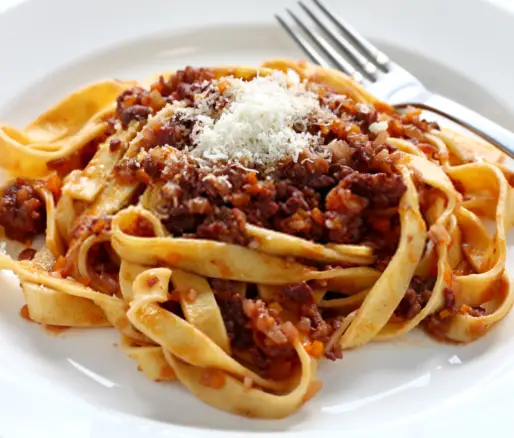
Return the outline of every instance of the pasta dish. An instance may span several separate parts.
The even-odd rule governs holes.
[[[388,341],[419,327],[441,341],[466,343],[481,337],[510,311],[514,297],[506,266],[506,234],[514,219],[513,175],[504,165],[505,157],[490,145],[424,120],[416,108],[398,112],[343,74],[305,63],[279,59],[266,62],[259,68],[240,67],[188,68],[163,74],[145,83],[105,80],[73,92],[22,129],[0,124],[0,164],[12,177],[0,194],[0,222],[6,238],[23,242],[28,247],[15,258],[0,252],[0,268],[17,273],[26,302],[22,314],[41,325],[68,327],[113,327],[120,332],[122,349],[148,378],[155,381],[177,380],[201,400],[217,408],[248,417],[281,418],[294,413],[323,387],[315,372],[320,359],[340,360],[344,351],[375,341]],[[44,233],[46,243],[40,248],[32,248],[33,237]]]

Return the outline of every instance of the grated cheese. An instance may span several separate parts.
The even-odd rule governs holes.
[[[206,99],[198,101],[195,109],[183,109],[185,114],[194,117],[195,123],[192,134],[193,146],[190,154],[194,157],[212,162],[225,161],[246,164],[268,165],[286,157],[292,157],[295,162],[302,151],[317,143],[317,136],[306,132],[296,132],[292,127],[297,123],[302,124],[309,115],[320,118],[325,112],[320,107],[318,97],[313,93],[305,89],[305,85],[289,80],[285,73],[276,72],[270,76],[258,77],[250,81],[233,78],[224,78],[230,88],[225,92],[229,103],[216,119],[212,118],[208,108],[216,97],[209,88],[203,92]]]
[[[225,185],[230,189],[232,188],[232,185],[227,175],[215,175],[211,173],[202,178],[202,181],[212,181],[212,182]]]
[[[366,104],[361,103],[357,103],[356,107],[359,112],[363,114],[369,114],[371,111],[370,107]]]
[[[378,134],[381,132],[387,131],[388,127],[388,122],[386,121],[382,121],[378,122],[375,122],[370,125],[369,128],[370,131],[376,134]]]
[[[300,84],[301,80],[300,76],[299,75],[296,71],[292,69],[288,69],[287,72],[287,76],[289,80],[292,84]]]

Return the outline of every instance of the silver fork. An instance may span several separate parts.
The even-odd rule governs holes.
[[[314,63],[324,67],[334,67],[354,78],[376,96],[399,109],[412,106],[440,115],[464,127],[497,147],[514,159],[514,134],[483,116],[449,99],[431,92],[414,76],[389,58],[360,34],[347,22],[328,8],[321,0],[312,0],[317,7],[315,12],[314,7],[305,5],[302,1],[297,2],[310,19],[310,24],[287,8],[287,13],[300,30],[295,29],[280,16],[276,15],[277,20]]]

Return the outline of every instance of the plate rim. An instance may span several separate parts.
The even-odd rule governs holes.
[[[101,412],[84,401],[84,406],[80,406],[80,411],[84,410],[87,415],[91,415],[90,424],[91,436],[102,438],[106,437],[108,433],[114,431],[118,434],[121,430],[127,438],[139,436],[170,436],[187,437],[194,433],[201,436],[218,437],[228,435],[241,438],[249,433],[248,431],[226,430],[211,430],[172,424],[166,424],[153,419],[136,416],[114,410]],[[426,424],[426,419],[430,416],[428,411],[423,411],[402,422],[397,422],[364,429],[358,432],[345,431],[353,436],[373,436],[379,429],[382,434],[400,436],[411,436],[412,430],[420,431],[414,428],[416,422]],[[39,8],[43,4],[57,4],[63,0],[25,0],[0,12],[0,36],[6,26],[5,21],[16,15],[23,14],[37,3]],[[484,8],[499,11],[508,16],[510,21],[514,24],[514,10],[507,9],[498,4],[491,3],[486,0],[457,0],[462,4],[481,4]],[[468,430],[474,436],[481,425],[477,423],[464,425],[449,421],[450,427],[458,427],[461,432]],[[327,432],[322,430],[316,431],[287,431],[279,431],[289,437],[296,437],[308,434],[318,436]],[[4,430],[0,423],[0,435],[4,438],[12,438],[25,435],[20,431],[12,430]],[[497,428],[494,433],[501,433],[499,426],[509,426],[508,417],[501,414],[494,420]],[[514,370],[510,373],[506,373],[502,381],[514,383]],[[467,394],[459,394],[443,404],[455,404],[457,399],[462,398]],[[252,432],[252,435],[260,437],[268,436],[271,432]],[[497,382],[493,382],[489,390],[500,392]],[[52,437],[61,436],[52,426]],[[260,3],[278,3],[272,0],[264,0]],[[434,0],[434,3],[443,4],[445,0]],[[7,102],[1,103],[0,107],[10,103],[8,98]],[[73,64],[74,61],[67,60],[66,64]],[[486,392],[488,388],[482,388],[481,392]],[[370,2],[375,2],[378,0],[363,0]],[[190,28],[197,27],[192,22]],[[153,0],[160,4],[162,0]],[[187,25],[179,29],[188,29]],[[37,77],[31,84],[41,78]],[[41,431],[43,437],[46,431]],[[397,0],[407,2],[410,0]],[[199,2],[201,0],[189,0]],[[434,430],[438,430],[436,424]],[[514,426],[510,425],[511,431]],[[258,421],[268,421],[266,420],[254,420]],[[81,48],[87,51],[86,47]],[[1,284],[4,279],[0,279]],[[15,98],[14,94],[11,99]],[[433,423],[430,427],[434,427]]]

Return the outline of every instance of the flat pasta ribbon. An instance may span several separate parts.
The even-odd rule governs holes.
[[[134,85],[134,83],[108,80],[90,85],[69,95],[53,107],[48,110],[20,131],[13,127],[4,125],[0,127],[0,146],[3,152],[0,156],[0,165],[20,176],[40,177],[50,173],[47,164],[51,161],[66,157],[103,133],[107,127],[106,120],[114,110],[113,103],[118,95],[126,89]]]
[[[341,338],[340,343],[344,349],[358,347],[371,340],[383,328],[403,297],[405,292],[423,253],[426,236],[426,227],[420,212],[418,197],[408,169],[402,168],[402,175],[408,189],[400,201],[399,211],[402,231],[399,244],[396,253],[384,272],[366,296],[355,317]]]
[[[315,373],[315,365],[298,341],[295,346],[301,365],[297,384],[288,394],[278,395],[267,393],[264,389],[281,392],[287,389],[283,383],[263,379],[253,372],[241,366],[227,355],[219,346],[200,331],[193,321],[191,313],[185,315],[185,321],[157,306],[168,299],[168,281],[175,276],[169,269],[157,268],[142,272],[134,281],[134,297],[128,315],[133,324],[149,337],[163,347],[164,356],[180,381],[199,398],[224,410],[252,417],[273,418],[281,418],[295,411],[304,402]],[[201,278],[191,275],[180,274],[174,279],[175,286],[183,290],[195,284]],[[258,388],[244,387],[244,378],[251,380]],[[201,320],[196,319],[196,325]]]
[[[282,418],[295,412],[323,386],[316,376],[319,358],[340,359],[343,350],[360,347],[369,342],[394,339],[420,327],[439,339],[467,343],[485,334],[510,311],[514,301],[513,286],[507,272],[507,232],[514,223],[514,172],[505,167],[505,156],[493,146],[419,119],[419,112],[398,113],[343,73],[303,62],[275,58],[259,67],[229,66],[169,72],[144,83],[111,81],[98,82],[71,94],[21,130],[0,124],[0,165],[32,186],[43,206],[36,214],[46,214],[46,245],[30,260],[15,261],[0,251],[0,268],[11,270],[19,277],[30,319],[41,324],[74,327],[115,327],[121,334],[120,347],[151,381],[178,381],[199,399],[226,412],[257,418]],[[272,193],[261,199],[262,187],[253,185],[276,176],[259,167],[249,170],[244,162],[218,170],[223,179],[235,174],[234,192],[248,182],[250,189],[240,204],[221,191],[205,195],[212,187],[200,185],[200,178],[218,174],[207,161],[193,153],[200,123],[214,123],[231,101],[228,76],[241,79],[238,84],[278,72],[285,72],[280,83],[306,91],[333,113],[305,128],[321,150],[319,163],[311,150],[314,160],[300,161],[307,171],[298,168],[300,176],[278,175],[295,196],[309,198],[301,184],[314,195],[310,201],[291,203],[296,225],[307,229],[276,232],[289,217],[288,194]],[[199,224],[211,226],[209,214],[214,211],[215,233],[226,224],[218,223],[218,208],[238,208],[247,201],[253,204],[272,198],[277,217],[261,219],[249,209],[237,229],[246,245],[197,238]],[[23,214],[27,193],[15,186],[6,205]],[[93,158],[71,170],[58,167],[95,146]],[[188,181],[187,168],[171,166],[168,160],[200,170]],[[388,185],[381,187],[382,175],[399,193],[392,203]],[[132,105],[147,106],[130,113],[125,118],[120,114]],[[305,181],[327,175],[319,187]],[[338,188],[337,202],[329,202],[328,193]],[[319,206],[316,217],[309,215],[310,204]],[[494,232],[489,234],[486,220],[494,223]],[[302,130],[303,119],[292,128]],[[208,80],[195,81],[206,72]]]

